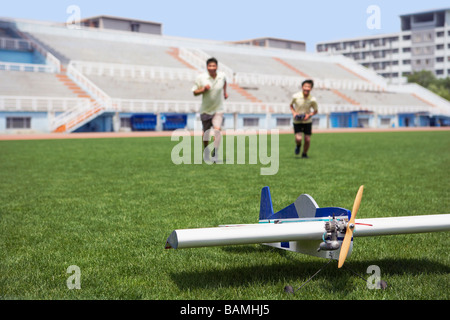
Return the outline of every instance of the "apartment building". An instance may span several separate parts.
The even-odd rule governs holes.
[[[347,39],[343,39],[338,41],[317,43],[316,52],[333,55],[343,55],[353,59],[362,65],[373,70],[393,83],[397,84],[406,83],[406,76],[416,71],[427,70],[431,71],[439,78],[450,77],[450,8],[400,15],[400,22],[401,31],[394,33]]]

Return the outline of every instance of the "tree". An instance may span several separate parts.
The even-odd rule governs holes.
[[[418,72],[414,72],[407,77],[409,83],[416,83],[424,87],[438,95],[450,101],[450,77],[442,79],[437,79],[434,74],[430,71],[423,70]]]

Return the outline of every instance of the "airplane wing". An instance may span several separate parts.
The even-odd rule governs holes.
[[[437,232],[450,230],[450,214],[440,214],[438,215],[429,215],[409,216],[393,217],[364,219],[357,219],[355,224],[354,237],[378,236],[387,235],[392,235],[416,233]]]
[[[222,226],[221,227],[185,229],[174,230],[167,239],[166,248],[172,248],[176,249],[215,246],[220,246],[244,244],[250,244],[280,242],[304,240],[314,240],[321,239],[324,229],[324,222],[320,221],[307,221],[305,222],[279,223],[278,224],[272,223]]]

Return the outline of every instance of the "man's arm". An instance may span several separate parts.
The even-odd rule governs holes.
[[[313,107],[313,111],[309,113],[306,113],[304,121],[305,120],[306,120],[318,113],[318,109],[317,104],[316,102]]]
[[[290,105],[290,109],[293,117],[295,118],[295,117],[298,113],[296,112],[294,108],[294,104],[292,102]]]
[[[227,99],[228,98],[227,89],[227,83],[225,80],[223,88],[224,99]]]
[[[210,87],[211,86],[207,85],[203,87],[201,87],[193,91],[194,96],[196,96],[200,95],[204,93],[210,89]]]

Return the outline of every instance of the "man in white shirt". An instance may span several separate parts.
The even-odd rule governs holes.
[[[309,79],[302,82],[302,91],[294,94],[290,105],[291,112],[292,112],[296,146],[295,155],[299,155],[302,142],[302,134],[304,134],[305,140],[302,156],[302,158],[308,158],[307,152],[309,150],[312,132],[312,117],[318,113],[318,105],[315,97],[311,96],[310,93],[314,85],[314,81]]]
[[[214,130],[214,143],[213,158],[217,158],[217,153],[220,142],[221,133],[220,132],[223,119],[223,101],[228,98],[226,77],[223,72],[217,71],[218,67],[218,61],[214,58],[209,58],[206,63],[208,73],[199,74],[192,89],[194,96],[202,95],[202,102],[200,110],[201,118],[203,129],[203,139],[205,149],[208,145],[209,141],[209,132],[211,128]],[[209,149],[205,154],[209,160]]]

